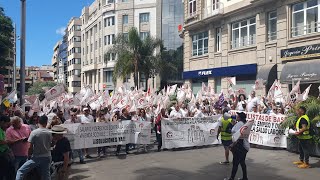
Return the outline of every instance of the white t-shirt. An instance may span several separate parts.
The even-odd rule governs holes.
[[[244,104],[246,104],[246,101],[242,101],[238,102],[236,110],[241,111],[245,111],[245,109],[243,107]]]
[[[173,118],[182,118],[183,117],[181,111],[179,110],[180,111],[176,111],[176,109],[174,109],[170,112],[170,116],[168,117]]]
[[[93,123],[94,121],[94,119],[92,115],[85,116],[83,113],[80,117],[81,123]]]
[[[252,110],[254,106],[258,106],[260,103],[259,99],[256,97],[249,99],[247,105],[248,112],[252,112]]]
[[[180,109],[182,116],[183,117],[187,117],[188,113],[188,111],[183,109]]]

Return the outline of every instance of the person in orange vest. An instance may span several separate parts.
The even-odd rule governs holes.
[[[299,117],[295,125],[296,132],[295,134],[299,140],[299,144],[300,160],[293,163],[296,165],[298,165],[298,168],[303,168],[301,169],[310,168],[309,159],[309,150],[311,142],[312,137],[309,132],[311,123],[309,118],[306,114],[306,108],[302,106],[298,109],[297,113]]]

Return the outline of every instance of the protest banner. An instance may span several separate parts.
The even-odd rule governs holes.
[[[254,121],[249,137],[249,142],[252,144],[260,145],[270,147],[288,148],[287,147],[287,142],[286,129],[281,128],[280,125],[286,118],[286,116],[284,115],[276,115],[274,114],[272,115],[256,113],[246,112],[247,117],[247,121],[251,121],[252,120]],[[235,115],[237,111],[231,111],[231,115]]]
[[[190,118],[172,119],[168,118],[166,119],[162,119],[161,123],[162,135],[162,144],[163,148],[167,148],[167,149],[183,147],[201,146],[215,144],[220,144],[219,139],[218,141],[217,136],[219,125],[219,120],[222,115],[218,115],[214,116],[201,118]]]
[[[131,143],[136,144],[150,144],[151,130],[151,122],[137,122],[128,120],[126,121],[115,122],[103,123],[97,123],[79,124],[81,123],[73,124],[65,124],[61,126],[65,127],[68,131],[68,132],[65,136],[69,139],[72,149],[79,149],[97,147],[117,145],[123,145]]]

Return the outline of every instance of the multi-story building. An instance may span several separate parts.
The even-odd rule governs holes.
[[[56,81],[57,83],[58,79],[58,72],[57,74],[58,70],[59,54],[59,48],[62,42],[60,41],[58,41],[55,45],[53,49],[53,51],[52,64],[51,62],[53,69],[54,67],[54,72],[53,70],[54,76],[54,81]]]
[[[43,65],[39,67],[37,66],[27,66],[25,70],[26,75],[25,76],[26,92],[33,84],[34,83],[40,81],[53,81],[54,79],[54,73],[55,69],[53,66],[49,65]],[[17,73],[17,84],[19,88],[20,86],[20,67],[18,66],[16,67]]]
[[[184,40],[180,38],[179,34],[178,27],[183,25],[184,17],[184,10],[183,1],[181,0],[161,0],[161,38],[163,42],[164,47],[168,50],[175,50],[180,47],[182,46],[183,41]]]
[[[96,0],[88,7],[83,7],[81,18],[82,24],[82,37],[81,48],[82,46],[81,57],[82,62],[81,69],[82,72],[81,81],[83,85],[90,85],[95,92],[107,90],[111,91],[115,89],[115,85],[113,84],[112,77],[116,58],[116,54],[110,54],[109,58],[105,58],[105,54],[112,45],[116,36],[121,33],[126,35],[131,27],[136,27],[140,33],[141,39],[148,35],[160,38],[161,36],[161,7],[161,2],[154,0]],[[123,84],[128,87],[133,87],[133,77],[129,77],[122,80],[118,80],[117,85]],[[160,82],[159,79],[148,83],[150,84],[154,82],[154,86],[158,87]],[[143,76],[140,80],[144,81]]]
[[[59,47],[58,57],[57,68],[57,82],[65,85],[66,87],[67,85],[68,78],[67,73],[67,67],[68,49],[68,35],[66,32],[64,36]],[[66,31],[67,33],[67,30]]]
[[[67,63],[67,82],[68,92],[74,93],[74,94],[80,91],[81,87],[81,23],[82,25],[81,20],[80,18],[73,17],[69,22],[67,28],[68,44],[67,48],[68,52]]]
[[[183,75],[186,82],[191,84],[192,88],[196,91],[201,87],[201,83],[204,82],[215,88],[216,92],[228,89],[228,83],[225,77],[236,77],[237,83],[235,88],[240,87],[244,88],[249,93],[257,78],[264,79],[267,91],[273,83],[275,79],[280,79],[286,92],[291,89],[292,84],[301,81],[302,92],[310,83],[313,83],[310,93],[318,94],[318,88],[320,80],[320,72],[319,68],[320,62],[320,34],[318,13],[320,13],[320,0],[264,0],[184,0],[185,21],[184,28],[184,71]]]

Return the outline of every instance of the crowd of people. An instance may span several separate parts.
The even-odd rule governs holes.
[[[71,150],[70,143],[68,139],[63,136],[65,130],[60,124],[87,123],[99,122],[103,123],[128,120],[152,122],[152,132],[155,133],[158,145],[158,151],[162,150],[161,121],[164,118],[174,118],[195,117],[200,118],[220,114],[222,114],[218,137],[220,134],[225,150],[226,161],[220,164],[229,164],[229,150],[233,151],[233,166],[232,175],[230,179],[233,180],[237,170],[237,166],[240,164],[243,170],[243,180],[247,179],[245,159],[250,146],[247,138],[242,138],[236,143],[232,142],[231,135],[240,129],[246,122],[246,112],[251,112],[269,114],[284,114],[287,108],[280,102],[277,103],[266,98],[258,98],[253,90],[248,98],[243,94],[225,99],[221,102],[211,102],[208,98],[202,101],[198,101],[193,104],[189,103],[173,102],[168,108],[162,107],[158,114],[155,113],[156,105],[142,108],[119,108],[110,105],[96,109],[91,109],[89,105],[73,107],[67,110],[58,107],[52,109],[46,114],[35,112],[30,116],[28,110],[24,113],[17,109],[13,106],[2,113],[0,120],[0,164],[5,173],[0,175],[8,180],[14,179],[21,180],[27,176],[36,167],[41,169],[41,174],[42,179],[51,179],[50,168],[55,167],[57,170],[57,176],[59,180],[67,179],[70,165],[77,154],[81,164],[86,163],[84,158],[92,158],[88,149]],[[107,155],[107,147],[99,147],[97,150],[98,157],[102,158]],[[131,150],[136,148],[134,144],[126,144],[124,153],[128,154]],[[227,113],[231,110],[236,110],[240,112],[235,118]],[[115,155],[121,154],[122,145],[117,145]],[[148,152],[147,147],[143,145],[143,151]]]

